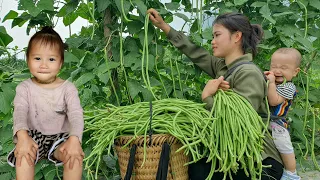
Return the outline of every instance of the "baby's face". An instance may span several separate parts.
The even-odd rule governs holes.
[[[286,81],[291,81],[293,77],[295,77],[298,73],[300,69],[301,68],[297,67],[297,63],[296,56],[292,53],[281,53],[277,52],[279,53],[274,53],[271,58],[271,60],[270,71],[274,72],[275,78],[275,80],[277,84],[281,84],[284,80],[285,77]]]
[[[52,47],[50,45],[40,44],[42,43],[37,43],[32,46],[29,57],[28,58],[28,66],[32,75],[42,82],[49,82],[55,79],[62,65],[62,62],[59,50],[58,48]]]

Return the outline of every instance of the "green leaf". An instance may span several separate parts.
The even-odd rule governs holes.
[[[7,114],[11,109],[11,103],[6,101],[5,95],[6,96],[4,92],[0,92],[0,112],[4,112],[2,113]]]
[[[33,7],[32,10],[28,10],[29,14],[34,17],[38,16],[41,11],[39,8],[35,7]]]
[[[165,3],[166,8],[173,11],[178,10],[180,7],[180,3],[178,2],[173,2],[169,3]]]
[[[276,21],[270,16],[264,16],[263,14],[263,17],[270,21],[272,24],[276,24]]]
[[[147,36],[146,37],[148,38],[147,43],[147,45],[149,45],[153,39],[154,38],[154,34],[153,29],[148,28]],[[140,32],[139,35],[140,42],[143,47],[145,36],[145,32],[144,30]]]
[[[292,47],[294,43],[294,42],[291,38],[287,38],[283,36],[280,36],[280,40],[288,47]]]
[[[225,5],[227,7],[233,7],[234,5],[234,4],[230,2],[226,2]]]
[[[116,62],[112,61],[108,63],[109,69],[108,70],[116,68],[120,66],[120,62]]]
[[[179,13],[176,13],[172,14],[182,19],[187,22],[191,22],[191,21],[185,14]]]
[[[305,113],[305,110],[304,109],[294,108],[293,113],[297,115],[298,116],[303,117]],[[295,118],[293,122],[299,121],[301,120],[297,119],[295,121]]]
[[[153,100],[153,96],[151,92],[147,89],[146,88],[142,88],[141,90],[143,97],[144,101],[148,101],[146,102],[151,101]]]
[[[116,169],[117,164],[117,160],[116,158],[109,155],[105,155],[104,154],[103,159],[107,167],[111,169]]]
[[[67,13],[67,4],[63,6],[56,15],[58,17],[62,17],[66,15]]]
[[[270,21],[273,25],[274,24],[277,22],[271,17],[271,13],[269,7],[267,5],[263,5],[265,6],[262,6],[259,12],[262,16],[263,17]]]
[[[206,29],[202,31],[202,37],[207,40],[212,40],[213,36],[212,38],[212,28],[210,27],[208,28],[206,28]]]
[[[97,69],[98,73],[97,71],[97,74],[100,74],[110,70],[110,69],[114,69],[120,66],[120,62],[108,61],[108,65],[104,64],[101,64]]]
[[[318,102],[318,98],[317,95],[310,93],[308,94],[309,98],[308,96],[309,101],[314,102]]]
[[[36,172],[34,179],[37,180],[42,180],[43,176],[42,172],[38,172],[37,174]]]
[[[95,76],[92,72],[88,72],[84,74],[77,79],[74,83],[77,88],[78,88],[88,82],[92,80],[92,78],[93,80]]]
[[[77,8],[80,0],[70,0],[66,5],[66,14],[72,13],[75,12],[75,11]]]
[[[8,35],[4,26],[0,26],[0,46],[6,47],[7,45],[13,41],[13,38],[9,35]]]
[[[269,4],[276,6],[278,6],[280,4],[279,1],[270,1]]]
[[[261,7],[267,4],[265,3],[267,2],[261,2],[257,1],[259,2],[255,2],[251,4],[251,7]]]
[[[50,166],[48,166],[43,169],[43,173],[45,178],[45,180],[54,180],[54,176],[55,177],[57,172],[56,171],[58,167]]]
[[[128,51],[135,52],[139,52],[139,46],[138,46],[136,41],[135,39],[131,37],[127,37],[125,40],[124,45],[124,49]]]
[[[164,18],[164,20],[165,22],[169,24],[170,23],[173,21],[173,16],[171,15],[167,16]]]
[[[63,17],[63,23],[66,27],[67,26],[71,24],[77,19],[78,15],[79,14],[73,13],[71,13]]]
[[[272,15],[275,17],[282,16],[290,14],[293,14],[293,12],[284,12],[280,13],[276,13]]]
[[[131,2],[130,4],[129,0],[122,0],[126,2],[123,3],[124,13],[127,14],[128,14],[131,6]],[[120,11],[122,15],[121,1],[120,0],[116,0],[115,3],[119,11],[119,13]]]
[[[196,19],[193,23],[190,29],[191,33],[193,33],[197,32],[198,28],[198,19]]]
[[[78,62],[77,67],[80,67],[84,61],[84,60],[86,57],[90,52],[88,51],[86,51],[84,55],[83,55],[79,61],[79,64]]]
[[[7,128],[0,128],[0,140],[1,144],[3,144],[7,142],[12,140],[13,136],[13,132],[10,127],[5,127]]]
[[[41,0],[37,3],[37,7],[41,10],[45,10],[54,11],[54,1],[52,0]]]
[[[274,45],[273,45],[269,46],[271,45],[259,44],[258,47],[264,49],[268,50],[272,50],[273,49],[277,47]]]
[[[104,73],[98,75],[100,81],[104,83],[105,84],[107,84],[109,80],[110,77],[108,72]]]
[[[15,11],[11,10],[10,11],[4,18],[2,22],[4,22],[9,19],[13,19],[17,17],[18,15],[19,14]]]
[[[42,174],[42,172],[41,172],[43,164],[45,164],[45,161],[40,161],[40,162],[36,164],[35,169],[35,174]]]
[[[80,67],[78,68],[71,72],[73,73],[70,74],[70,79],[71,77],[70,81],[73,81],[73,78],[77,75],[82,71],[82,68]]]
[[[111,3],[111,1],[109,0],[96,0],[98,11],[98,12],[102,12],[103,11],[107,8],[108,8],[108,7]]]
[[[91,86],[91,91],[95,93],[99,94],[99,87],[97,85],[93,84]]]
[[[302,10],[303,9],[305,8],[302,6],[306,6],[307,7],[309,3],[308,0],[298,0],[300,1],[296,1]],[[300,3],[304,4],[303,5],[300,5],[302,4]]]
[[[70,37],[72,38],[67,38],[66,43],[68,44],[69,48],[77,48],[83,44],[86,39],[85,37]]]
[[[184,98],[183,93],[182,91],[176,90],[176,98],[183,99]]]
[[[201,37],[198,33],[192,33],[191,35],[195,42],[199,44],[202,43],[203,43],[203,39]]]
[[[273,33],[272,32],[268,30],[264,30],[264,39],[268,39],[273,37]]]
[[[76,56],[71,53],[72,52],[65,51],[64,54],[64,62],[66,63],[75,62],[79,62],[79,60]]]
[[[83,90],[81,97],[82,100],[81,105],[84,106],[90,102],[91,99],[92,101],[92,92],[91,90],[86,88],[86,89]]]
[[[31,9],[35,7],[34,4],[33,0],[20,0],[18,4],[18,10],[27,10]]]
[[[15,95],[15,91],[16,85],[14,82],[9,82],[11,83],[6,83],[2,84],[2,90],[5,95],[5,98],[8,103],[14,102],[13,101]]]
[[[124,56],[124,66],[127,67],[133,67],[131,66],[138,62],[142,63],[141,62],[141,55],[139,53],[135,52],[132,52],[128,53],[128,54]]]
[[[128,31],[130,34],[134,34],[142,30],[140,29],[143,29],[144,25],[141,21],[139,21],[133,20],[133,21],[128,22],[127,26],[128,30]]]
[[[92,21],[92,18],[89,11],[87,4],[83,3],[81,3],[78,7],[77,11],[76,9],[76,14],[84,19],[89,20],[87,21]]]
[[[12,177],[10,172],[6,173],[0,174],[0,179],[4,180],[6,179],[10,179],[14,178]]]
[[[23,12],[20,16],[14,19],[13,20],[12,24],[12,28],[16,26],[19,26],[20,27],[24,25],[27,21],[33,18],[29,13],[25,12]]]
[[[265,5],[261,7],[259,11],[260,14],[266,16],[270,16],[271,14],[269,7],[266,5]]]
[[[13,171],[13,169],[9,164],[5,163],[1,163],[0,166],[0,173],[2,174],[8,172]],[[9,179],[11,179],[10,177]]]
[[[155,57],[151,54],[149,54],[148,61],[148,70],[151,71],[153,70],[155,62]],[[147,63],[145,59],[144,63],[145,62],[145,68],[147,64],[146,63]]]
[[[140,84],[138,83],[136,82],[138,81],[129,81],[128,84],[129,93],[133,100],[136,96],[136,94],[137,96],[139,92],[141,92],[140,88],[141,89],[142,88]]]
[[[298,36],[298,37],[293,38],[299,43],[305,47],[305,50],[306,48],[309,52],[313,50],[312,44],[308,39],[301,37]]]
[[[98,67],[96,69],[96,74],[98,74],[99,75],[104,73],[108,71],[107,67],[105,63],[102,64]]]
[[[161,86],[161,82],[156,79],[157,78],[151,77],[150,78],[150,85],[153,87],[157,86]]]
[[[276,28],[283,32],[283,36],[284,35],[288,37],[293,36],[296,34],[300,34],[300,30],[299,29],[298,30],[296,26],[292,25],[288,25],[281,27],[279,26]]]
[[[310,0],[310,6],[312,6],[317,9],[320,10],[320,0]]]
[[[141,15],[145,16],[145,15],[147,11],[147,7],[142,0],[133,0],[132,2],[137,5],[138,10],[139,10]]]
[[[242,5],[248,1],[249,0],[234,0],[234,4],[237,6],[238,6]]]

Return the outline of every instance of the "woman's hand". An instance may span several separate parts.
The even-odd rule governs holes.
[[[16,164],[19,168],[21,166],[21,162],[23,157],[25,157],[30,167],[34,165],[34,161],[36,160],[38,147],[37,143],[31,138],[26,130],[19,130],[17,133],[17,139],[18,139],[14,153],[16,160]]]
[[[228,82],[226,81],[224,81],[224,77],[222,76],[221,76],[217,79],[215,79],[209,80],[203,90],[202,95],[202,100],[203,100],[208,97],[211,96],[213,96],[219,88],[225,90],[229,89],[230,87]]]
[[[224,90],[225,91],[229,89],[230,87],[229,82],[224,80],[223,80],[219,86],[218,88]]]
[[[165,32],[166,36],[168,34],[170,30],[170,26],[166,23],[165,23],[163,19],[160,15],[159,12],[152,8],[150,8],[147,12],[148,15],[149,13],[149,18],[154,26],[158,27],[160,29],[164,32]]]
[[[77,136],[70,136],[67,141],[60,145],[59,150],[63,157],[62,156],[62,161],[63,161],[66,165],[69,160],[69,168],[72,169],[76,159],[77,160],[78,160],[80,166],[82,166],[82,162],[84,157],[84,153],[81,146],[80,142]]]

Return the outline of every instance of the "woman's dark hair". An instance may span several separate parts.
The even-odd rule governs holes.
[[[254,58],[256,56],[257,52],[257,46],[260,41],[261,40],[263,35],[263,31],[260,25],[256,24],[251,25],[248,18],[244,15],[240,13],[236,13],[232,12],[234,13],[229,13],[223,14],[217,17],[213,23],[214,24],[220,24],[224,26],[226,28],[232,33],[238,31],[242,32],[242,49],[244,53],[246,53],[251,52]]]
[[[59,50],[62,62],[63,64],[64,60],[64,51],[66,46],[63,42],[60,36],[57,32],[53,30],[53,28],[49,26],[45,26],[39,31],[34,34],[29,41],[28,46],[26,52],[27,59],[28,59],[30,52],[34,43],[39,43],[43,45],[48,45],[52,47],[57,47]]]

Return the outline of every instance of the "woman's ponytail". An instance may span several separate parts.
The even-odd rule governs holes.
[[[251,50],[254,58],[256,56],[257,52],[257,46],[262,39],[264,33],[263,30],[260,25],[256,24],[253,24],[251,25],[252,31],[250,39],[250,42]]]

